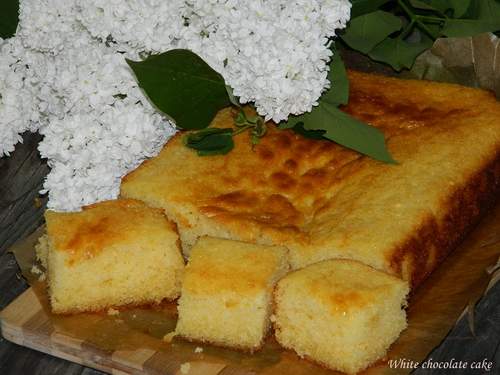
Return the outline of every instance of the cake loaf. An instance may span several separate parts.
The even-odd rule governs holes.
[[[168,216],[178,224],[185,255],[200,236],[206,235],[270,245],[283,245],[289,248],[292,268],[299,268],[323,260],[336,258],[353,259],[406,280],[414,287],[421,283],[457,244],[477,221],[499,192],[500,180],[500,106],[492,93],[451,84],[397,79],[350,71],[350,103],[343,110],[381,130],[385,135],[388,148],[399,164],[389,165],[369,158],[328,141],[307,139],[290,130],[278,130],[270,123],[266,136],[253,149],[247,133],[235,136],[235,149],[227,155],[201,157],[183,145],[182,134],[176,135],[164,148],[158,156],[145,162],[122,180],[121,196],[143,200],[153,206],[163,208]],[[214,127],[230,127],[234,124],[231,111],[225,109],[213,121]]]

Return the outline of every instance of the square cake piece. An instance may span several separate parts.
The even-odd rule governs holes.
[[[179,295],[184,262],[180,252],[178,235],[174,224],[167,219],[161,210],[149,207],[140,201],[124,199],[101,202],[84,208],[82,212],[66,213],[46,211],[45,216],[47,226],[48,244],[47,258],[48,284],[51,305],[54,313],[72,313],[84,311],[98,311],[106,308],[132,304],[136,305],[152,303],[157,303],[164,299],[173,299]]]
[[[187,254],[198,237],[205,235],[268,245],[286,246],[289,250],[291,267],[296,269],[322,260],[339,258],[356,260],[407,280],[414,288],[428,276],[474,225],[500,192],[500,104],[491,92],[449,84],[399,79],[349,71],[350,91],[349,103],[343,110],[384,132],[388,148],[398,164],[392,165],[376,161],[329,141],[308,139],[290,130],[279,130],[270,122],[265,136],[253,147],[247,133],[234,137],[235,147],[228,155],[201,157],[183,144],[183,134],[179,133],[167,143],[158,156],[146,161],[122,180],[121,196],[143,200],[152,206],[163,208],[168,216],[178,224],[183,250]],[[223,110],[214,120],[212,126],[224,128],[235,126],[230,110]]]
[[[402,280],[355,261],[345,260],[329,260],[315,264],[289,274],[279,281],[275,291],[275,310],[273,318],[276,338],[281,345],[329,368],[349,373],[355,373],[365,368],[378,359],[384,356],[388,348],[407,326],[405,313],[406,299],[409,289],[407,283]]]
[[[186,270],[178,306],[179,317],[175,333],[189,340],[207,342],[222,346],[231,347],[252,351],[258,349],[262,344],[268,330],[272,293],[276,282],[288,271],[287,252],[286,248],[265,246],[208,237],[202,237],[193,248]]]

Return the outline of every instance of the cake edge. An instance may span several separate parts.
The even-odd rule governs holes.
[[[411,290],[414,290],[431,275],[454,249],[459,245],[479,222],[482,217],[492,208],[500,191],[500,148],[497,148],[496,153],[484,163],[482,168],[473,174],[464,185],[459,186],[450,194],[439,208],[445,210],[440,219],[431,214],[423,220],[416,231],[410,234],[390,252],[388,259],[390,269],[393,274],[403,277],[403,270],[404,264],[409,258],[411,262],[408,277]],[[430,255],[429,248],[435,248],[435,253],[433,261],[429,262]]]

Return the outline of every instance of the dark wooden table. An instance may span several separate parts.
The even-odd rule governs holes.
[[[39,139],[39,135],[25,134],[24,143],[17,146],[15,152],[8,158],[0,158],[0,310],[6,306],[29,286],[22,278],[14,257],[6,251],[10,245],[32,232],[43,222],[43,212],[45,208],[46,198],[39,196],[38,191],[42,188],[43,179],[49,170],[45,161],[41,160],[36,149]],[[415,374],[500,374],[500,283],[496,284],[478,304],[475,311],[475,333],[470,332],[468,320],[462,319],[438,348],[429,355],[435,361],[447,361],[452,359],[479,363],[485,359],[494,363],[489,371],[482,369],[474,371],[470,370],[417,370]],[[13,344],[0,337],[0,375],[63,374],[102,374],[101,372],[88,368]]]

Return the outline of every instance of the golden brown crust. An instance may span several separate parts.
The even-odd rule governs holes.
[[[408,81],[349,71],[351,90],[350,102],[345,111],[379,128],[384,132],[389,149],[399,163],[395,166],[380,163],[328,141],[306,139],[290,131],[277,130],[272,125],[260,144],[252,149],[247,135],[243,134],[236,137],[234,150],[226,156],[200,157],[183,145],[180,134],[173,138],[156,158],[150,160],[124,178],[121,190],[121,196],[145,200],[150,205],[164,208],[168,216],[176,221],[183,240],[203,235],[208,235],[267,244],[284,245],[290,248],[293,268],[330,258],[345,258],[354,259],[410,280],[413,286],[418,285],[460,240],[498,193],[498,154],[500,147],[500,105],[490,92],[453,85],[421,81]],[[221,127],[233,126],[230,111],[224,111],[214,120],[214,126]]]
[[[259,294],[268,287],[269,282],[287,252],[285,248],[265,246],[260,246],[253,244],[208,237],[201,237],[197,243],[191,256],[183,282],[183,293],[189,293],[189,295],[199,295],[205,297],[227,293],[237,295],[241,298],[253,296]],[[238,304],[239,300],[235,300],[232,304]],[[230,303],[229,299],[226,304]]]
[[[145,222],[154,223],[161,227],[168,226],[169,232],[177,233],[175,225],[167,220],[162,210],[149,207],[139,200],[127,199],[120,199],[101,202],[83,207],[82,212],[67,213],[51,211],[46,211],[45,216],[47,224],[47,230],[53,250],[67,252],[70,256],[69,264],[85,259],[92,258],[107,247],[128,242],[129,236],[148,235],[139,229]]]
[[[412,261],[411,272],[412,287],[419,285],[446,257],[463,239],[468,232],[474,227],[485,212],[492,207],[500,191],[500,151],[483,168],[470,178],[466,185],[457,187],[441,208],[442,218],[438,221],[435,216],[430,216],[423,221],[417,231],[409,236],[401,245],[397,246],[391,255],[390,261],[391,267],[396,274],[401,274],[404,260],[409,257]]]
[[[282,289],[295,290],[296,295],[307,295],[309,299],[317,301],[329,310],[331,315],[342,315],[351,310],[361,310],[366,306],[373,304],[380,294],[392,295],[394,290],[408,290],[407,284],[399,278],[377,270],[360,262],[342,259],[344,260],[326,260],[289,273],[279,281],[273,293],[275,303],[279,300],[278,295]]]

